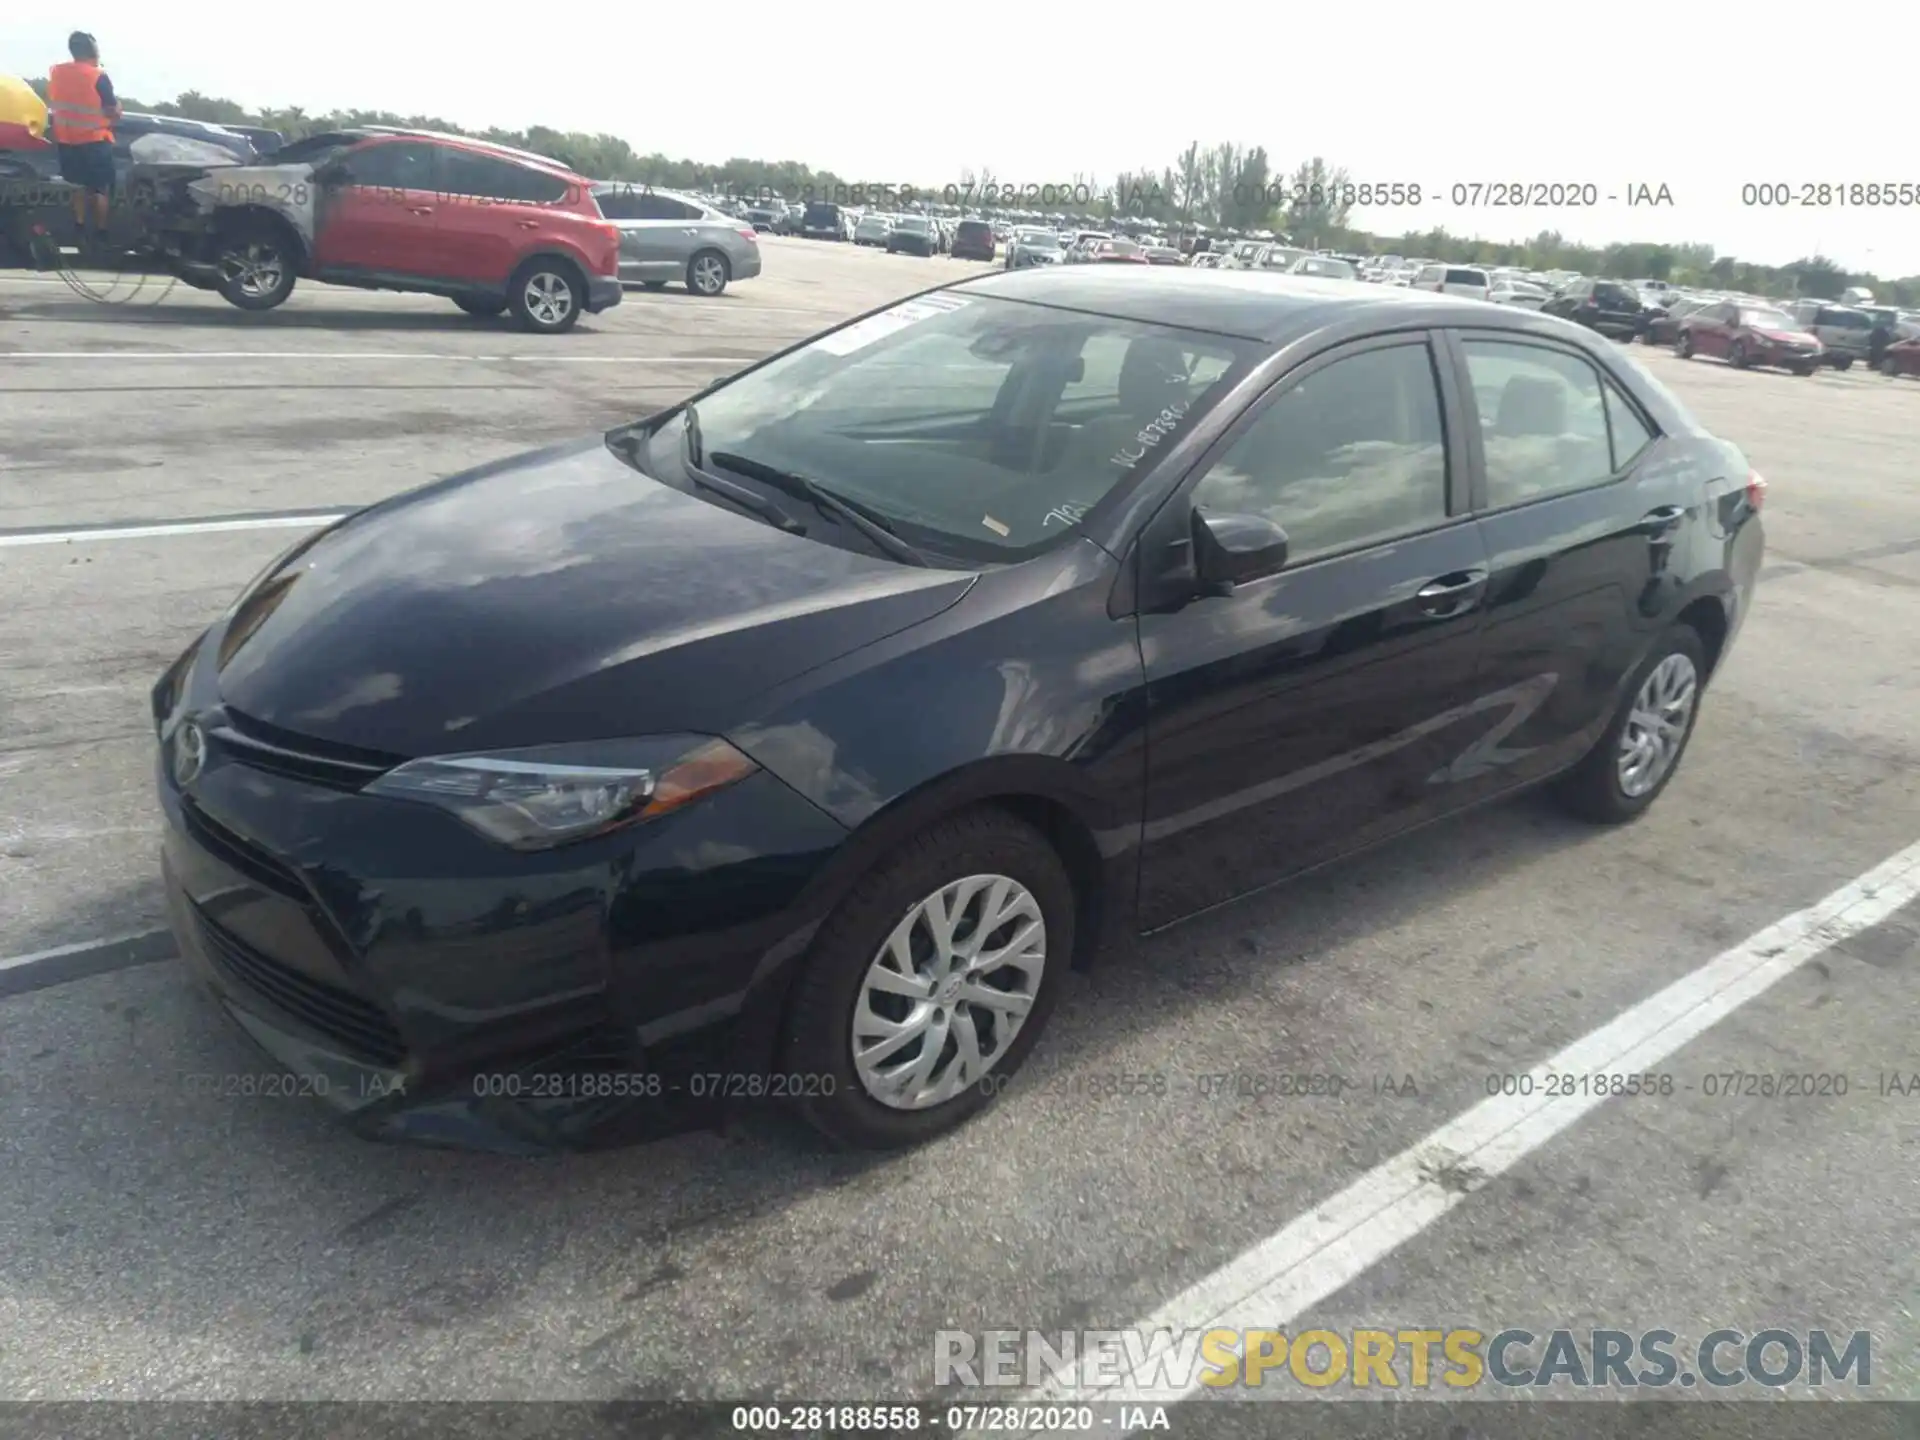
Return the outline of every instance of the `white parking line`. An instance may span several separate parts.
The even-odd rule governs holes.
[[[83,941],[17,956],[0,957],[0,972],[21,969],[84,952],[90,952],[147,941],[167,933],[164,929],[156,928],[144,931]]]
[[[372,361],[418,360],[521,363],[538,362],[582,364],[674,365],[712,365],[745,366],[753,360],[742,356],[602,356],[543,353],[523,354],[488,354],[453,352],[344,352],[318,351],[266,352],[75,350],[41,352],[0,352],[0,361],[38,361],[85,360],[89,362],[128,360],[224,361],[295,360]]]
[[[84,542],[289,528],[317,528],[335,522],[351,511],[337,513],[225,518],[132,525],[106,525],[55,531],[38,531],[16,534],[0,534],[0,549]]]
[[[1524,1094],[1486,1099],[1191,1287],[1137,1325],[1149,1342],[1156,1332],[1282,1327],[1356,1278],[1451,1211],[1471,1191],[1503,1172],[1604,1102],[1604,1094],[1547,1095],[1550,1075],[1651,1071],[1691,1040],[1833,945],[1884,920],[1920,894],[1920,842],[1812,905],[1769,926],[1561,1051],[1519,1082]],[[1197,1393],[1198,1386],[1171,1388],[1157,1360],[1149,1359],[1111,1384],[1098,1384],[1086,1367],[1015,1403],[1171,1403]]]

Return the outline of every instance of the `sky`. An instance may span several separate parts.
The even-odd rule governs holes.
[[[1788,34],[1754,7],[1629,1],[1596,7],[1491,0],[1453,11],[1247,6],[1242,20],[1217,5],[1188,13],[1140,3],[991,5],[958,19],[951,8],[833,0],[735,0],[694,20],[670,6],[643,27],[640,6],[576,0],[559,13],[331,1],[322,11],[280,8],[227,28],[192,21],[219,13],[121,0],[87,0],[82,9],[18,5],[0,23],[0,72],[43,76],[74,27],[94,32],[116,86],[141,99],[169,99],[188,88],[255,106],[356,107],[438,115],[464,128],[546,126],[619,135],[640,152],[719,163],[732,156],[798,160],[866,184],[940,186],[988,170],[1000,181],[1034,186],[1170,165],[1192,140],[1264,145],[1279,168],[1319,154],[1361,183],[1422,185],[1421,206],[1355,211],[1350,223],[1382,235],[1433,227],[1504,240],[1555,228],[1571,240],[1704,243],[1747,260],[1776,265],[1812,253],[1886,277],[1920,274],[1920,160],[1913,145],[1912,63],[1887,52],[1915,30],[1911,0],[1780,9]],[[1454,189],[1491,182],[1594,187],[1598,206],[1496,210],[1452,203]],[[1906,206],[1840,204],[1853,184],[1908,185]],[[1799,204],[1801,187],[1826,183],[1840,192],[1826,203]],[[1859,49],[1844,74],[1805,58]],[[1640,186],[1672,195],[1671,205],[1627,205]],[[1760,205],[1756,185],[1780,187],[1796,204]]]

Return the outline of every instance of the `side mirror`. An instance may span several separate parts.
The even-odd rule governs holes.
[[[320,185],[329,186],[344,184],[348,182],[348,167],[341,161],[335,160],[316,167],[312,173],[312,180]]]
[[[1196,508],[1192,517],[1192,539],[1196,570],[1204,595],[1230,594],[1237,585],[1279,572],[1287,561],[1289,543],[1285,530],[1264,517],[1242,514],[1213,515]]]

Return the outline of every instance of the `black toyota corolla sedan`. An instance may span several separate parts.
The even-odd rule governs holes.
[[[1039,1038],[1065,977],[1111,946],[1438,817],[1543,781],[1593,821],[1631,821],[1672,781],[1706,687],[1745,618],[1762,554],[1762,479],[1621,351],[1564,320],[1426,293],[1252,273],[1088,266],[998,273],[917,296],[810,339],[641,422],[402,493],[309,537],[260,575],[153,690],[167,888],[180,946],[234,1020],[283,1067],[371,1135],[521,1150],[605,1143],[713,1120],[737,1102],[788,1102],[839,1143],[882,1148],[930,1138],[990,1103]]]

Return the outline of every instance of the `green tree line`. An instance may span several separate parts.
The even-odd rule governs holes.
[[[1583,275],[1654,279],[1758,294],[1834,298],[1849,286],[1864,285],[1884,303],[1920,306],[1920,275],[1884,280],[1815,254],[1777,267],[1744,261],[1701,243],[1621,243],[1597,246],[1568,240],[1553,229],[1505,242],[1455,235],[1442,228],[1388,235],[1361,229],[1355,207],[1341,200],[1353,182],[1348,172],[1318,156],[1287,167],[1259,146],[1194,141],[1172,163],[1124,171],[1107,184],[1079,174],[1060,178],[1061,198],[1008,197],[1003,209],[1024,205],[1085,213],[1102,221],[1134,217],[1166,227],[1281,231],[1296,241],[1352,253],[1418,256],[1451,262],[1579,271]],[[372,124],[450,132],[539,153],[592,178],[730,194],[808,195],[840,192],[855,182],[799,161],[736,157],[719,164],[638,152],[618,136],[532,126],[525,130],[469,130],[439,117],[370,110],[338,110],[312,116],[299,107],[252,110],[234,101],[189,91],[171,101],[144,103],[123,96],[124,108],[216,123],[259,126],[297,138],[325,129]],[[895,177],[893,182],[935,197],[968,195],[991,201],[1003,195],[988,167],[952,179]],[[1082,206],[1065,197],[1090,197]]]

